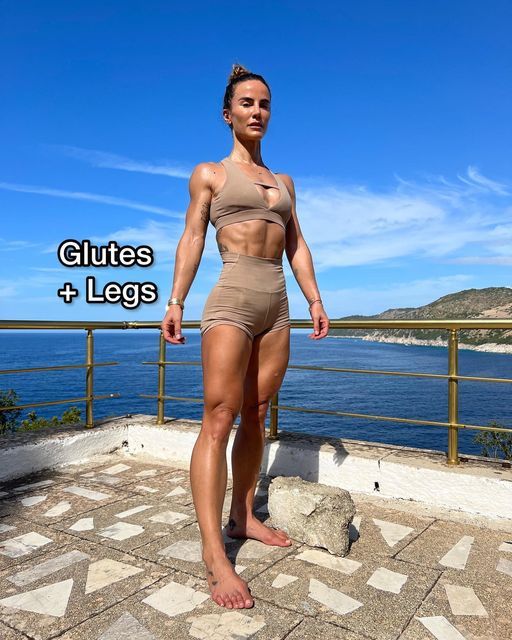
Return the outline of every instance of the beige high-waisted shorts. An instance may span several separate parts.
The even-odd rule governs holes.
[[[214,326],[225,324],[236,326],[243,330],[252,342],[255,336],[276,331],[290,325],[288,298],[281,258],[267,258],[223,251],[221,255],[223,262],[223,267],[218,280],[207,298],[202,314],[200,328],[201,336]]]

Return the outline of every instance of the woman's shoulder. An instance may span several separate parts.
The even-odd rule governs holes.
[[[275,176],[276,174],[283,181],[291,195],[295,195],[295,190],[294,183],[292,177],[288,174],[283,173],[279,172],[273,172]]]
[[[193,169],[191,175],[200,179],[206,180],[210,180],[215,173],[222,169],[222,164],[218,161],[203,161],[196,164]]]
[[[196,187],[200,189],[208,188],[212,193],[216,191],[218,183],[222,173],[223,167],[220,162],[210,161],[204,161],[196,164],[193,169],[190,178],[190,183],[192,188]]]

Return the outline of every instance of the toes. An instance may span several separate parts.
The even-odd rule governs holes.
[[[284,531],[280,529],[279,529],[275,531],[288,542],[288,539],[291,543],[291,539],[290,539],[288,534]]]
[[[235,596],[236,606],[239,608],[244,608],[244,599],[242,594],[238,591],[236,593],[235,591]]]
[[[233,603],[229,595],[225,594],[224,599],[226,604],[226,608],[231,609],[233,608]]]

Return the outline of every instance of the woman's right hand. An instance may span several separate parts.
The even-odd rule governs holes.
[[[171,304],[161,324],[161,328],[165,340],[170,343],[175,344],[184,344],[186,338],[181,333],[181,327],[183,311],[179,304]]]

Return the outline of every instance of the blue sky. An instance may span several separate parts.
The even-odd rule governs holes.
[[[211,3],[79,1],[43,2],[2,2],[0,25],[1,84],[0,207],[3,222],[0,234],[0,318],[9,319],[80,320],[161,320],[171,287],[176,246],[182,232],[188,197],[188,177],[196,163],[223,158],[232,149],[231,133],[221,118],[222,98],[232,63],[238,62],[266,78],[272,89],[272,119],[262,146],[263,160],[273,171],[291,174],[297,190],[297,214],[313,256],[318,283],[329,317],[378,313],[391,307],[418,306],[462,289],[512,285],[512,178],[511,135],[512,5],[505,1],[454,0],[305,2]],[[95,244],[151,245],[156,259],[152,268],[65,268],[57,259],[56,247],[66,238],[89,239]],[[159,301],[128,311],[120,305],[85,303],[85,278],[94,274],[99,291],[107,281],[152,281],[158,286]],[[200,268],[186,300],[185,319],[199,319],[207,295],[220,273],[221,263],[211,224]],[[308,318],[307,305],[284,256],[291,316]],[[82,293],[72,304],[65,304],[56,292],[68,280]]]

